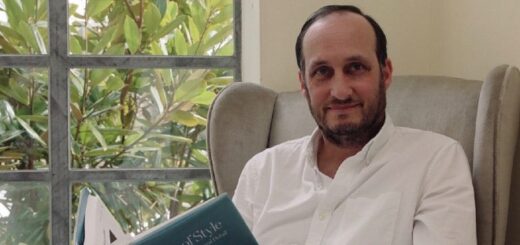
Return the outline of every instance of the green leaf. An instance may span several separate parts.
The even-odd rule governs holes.
[[[230,56],[234,54],[234,42],[232,41],[228,41],[224,46],[217,50],[216,55],[219,56]]]
[[[23,7],[23,11],[25,16],[30,17],[28,16],[33,16],[35,17],[36,4],[36,0],[22,0],[21,3]]]
[[[106,88],[111,91],[117,91],[123,88],[124,86],[124,81],[118,76],[110,76],[108,80],[106,82]]]
[[[39,4],[37,12],[37,19],[40,20],[48,20],[48,5],[47,1],[39,1]]]
[[[69,39],[70,53],[73,54],[81,54],[82,52],[82,48],[79,41],[78,40],[76,36],[68,36],[70,37]]]
[[[233,18],[234,11],[233,6],[234,5],[230,4],[220,9],[219,13],[215,17],[211,19],[212,23],[217,23],[224,22]]]
[[[180,15],[163,27],[161,27],[153,37],[152,39],[155,40],[164,36],[168,34],[171,34],[172,31],[178,27],[185,21],[186,17],[185,15]]]
[[[204,92],[206,87],[206,83],[204,80],[200,79],[197,79],[193,80],[189,80],[181,84],[176,90],[174,94],[174,101],[177,102],[187,101],[194,97],[198,96],[199,95]]]
[[[209,0],[209,4],[210,8],[214,8],[219,6],[226,1],[218,0]]]
[[[12,28],[17,29],[19,23],[26,18],[24,15],[20,5],[18,5],[18,1],[14,0],[4,0],[3,2],[5,6],[5,10],[7,15],[9,23]]]
[[[113,146],[108,146],[106,149],[102,148],[96,148],[85,152],[85,156],[90,157],[110,156],[112,156],[120,152],[121,151],[121,147],[116,145],[111,145]]]
[[[139,78],[135,79],[132,87],[136,89],[140,89],[150,85],[150,79],[145,77],[137,77]]]
[[[210,105],[216,96],[216,94],[210,91],[204,91],[203,93],[191,99],[190,102],[195,103],[193,104]]]
[[[19,42],[24,41],[24,37],[19,34],[15,29],[6,26],[0,25],[0,31],[6,39],[7,41],[11,43],[15,43]]]
[[[232,76],[220,76],[222,77],[218,77],[210,79],[209,79],[207,83],[211,85],[224,86],[230,84],[232,82],[233,82],[234,77]]]
[[[40,51],[40,53],[45,54],[47,53],[47,47],[44,40],[44,36],[43,38],[39,30],[36,25],[31,25],[34,37],[35,37],[38,47]]]
[[[71,103],[70,106],[72,114],[76,120],[77,121],[78,121],[82,120],[83,116],[83,115],[80,109],[79,110],[79,105],[76,103]]]
[[[33,50],[33,52],[41,52],[39,48],[39,46],[33,33],[32,27],[26,22],[25,21],[21,21],[18,25],[18,31],[24,38],[26,42]]]
[[[75,69],[71,69],[70,72],[71,76],[69,76],[69,80],[72,84],[74,86],[70,86],[71,88],[71,99],[76,99],[83,96],[84,92],[84,82],[85,82],[80,74],[79,70]],[[77,95],[77,98],[72,97],[73,95]],[[79,101],[77,100],[72,100],[75,101]]]
[[[15,46],[11,45],[12,44],[8,41],[2,36],[0,36],[0,46],[4,51],[1,53],[14,54],[18,54],[20,53]]]
[[[205,52],[210,49],[214,48],[217,44],[223,43],[232,37],[233,33],[233,27],[232,23],[227,25],[223,26],[219,29],[218,29],[216,33],[208,38],[208,39],[204,40],[202,47],[203,52]]]
[[[9,86],[4,85],[0,84],[0,92],[24,105],[29,105],[29,96],[27,90],[20,86],[18,82],[13,78],[9,78]]]
[[[151,139],[152,138],[157,138],[170,141],[186,143],[191,144],[192,142],[192,140],[188,138],[180,136],[173,135],[167,134],[162,134],[150,133],[147,138]]]
[[[151,55],[167,55],[167,51],[163,51],[163,50],[160,45],[158,41],[152,41],[150,44],[150,49]]]
[[[38,142],[43,146],[46,147],[47,144],[41,138],[34,130],[29,124],[19,117],[16,117],[17,120],[20,124],[26,131],[29,135],[29,136]]]
[[[96,86],[110,77],[111,74],[115,74],[118,73],[114,70],[116,69],[92,69],[90,72],[89,81],[90,79],[89,84],[91,87],[95,87]]]
[[[138,152],[142,152],[159,151],[162,149],[155,147],[134,147],[130,149],[129,148],[129,152],[133,153]]]
[[[106,50],[105,54],[110,55],[123,55],[125,51],[125,49],[124,44],[120,43],[118,44],[112,45],[111,47]]]
[[[86,15],[89,17],[93,17],[107,8],[112,4],[113,0],[88,0],[87,3],[86,11]]]
[[[193,18],[189,17],[188,20],[188,24],[190,32],[189,32],[191,36],[193,42],[196,42],[200,40],[200,32],[197,26],[193,20]]]
[[[102,50],[106,48],[107,46],[113,39],[114,34],[118,27],[119,26],[111,26],[104,31],[102,37],[91,52],[93,53],[91,54],[99,54]]]
[[[158,70],[154,70],[156,71],[161,83],[165,85],[163,86],[171,86],[173,83],[173,77],[172,70],[170,69],[160,69]]]
[[[156,86],[152,86],[151,85],[150,90],[153,100],[157,106],[157,108],[160,114],[162,114],[164,111],[164,106],[158,91]]]
[[[163,17],[166,11],[167,7],[167,0],[154,0],[155,4],[160,12],[161,19]]]
[[[9,102],[5,100],[0,100],[0,109],[4,117],[7,116],[9,120],[13,120],[14,119],[16,115],[13,108]]]
[[[178,111],[173,112],[170,118],[173,121],[185,126],[190,127],[194,127],[198,125],[206,125],[206,119],[202,118],[202,117],[191,112],[182,111],[178,110]]]
[[[192,157],[193,157],[198,161],[203,163],[206,164],[209,162],[207,154],[206,155],[204,151],[193,149],[192,152]]]
[[[178,56],[179,55],[187,55],[187,44],[185,39],[184,36],[180,30],[176,30],[175,33],[175,50]]]
[[[144,30],[151,35],[155,33],[155,32],[160,26],[160,24],[162,16],[160,11],[155,4],[151,3],[147,6],[147,7],[144,12],[144,17],[143,22],[144,26]]]
[[[23,120],[35,122],[42,123],[47,123],[48,121],[48,117],[44,115],[21,115],[18,117],[23,119]]]
[[[0,143],[4,143],[8,141],[17,137],[23,133],[25,131],[19,130],[9,130],[11,131],[3,132],[0,136]]]
[[[124,26],[124,35],[127,42],[128,47],[131,53],[134,54],[139,48],[141,41],[141,33],[136,23],[133,19],[128,16],[125,17]]]
[[[102,149],[106,151],[108,148],[107,144],[103,136],[96,126],[94,125],[90,122],[86,122],[87,125],[91,132],[99,143],[101,144],[102,148]]]

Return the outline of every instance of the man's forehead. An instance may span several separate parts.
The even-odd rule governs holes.
[[[375,42],[375,33],[372,27],[368,21],[364,17],[360,15],[355,13],[345,12],[336,12],[321,18],[311,25],[304,36],[303,43],[310,37],[314,35],[322,35],[331,34],[333,35],[342,33],[346,33],[352,35],[352,37],[357,37],[361,36],[365,38],[372,38]]]
[[[356,45],[356,48],[360,48],[368,50],[375,55],[376,47],[376,38],[374,30],[368,21],[362,16],[356,13],[344,12],[340,12],[330,14],[318,20],[310,26],[303,39],[303,56],[306,57],[306,51],[317,48],[327,50],[334,46],[334,43],[339,44],[334,47],[345,46],[345,48],[355,48],[351,45]]]

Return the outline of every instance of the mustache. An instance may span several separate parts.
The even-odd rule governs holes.
[[[332,98],[329,102],[326,103],[325,107],[327,108],[331,106],[347,106],[361,104],[361,100],[354,98],[351,95],[349,98],[343,99]]]

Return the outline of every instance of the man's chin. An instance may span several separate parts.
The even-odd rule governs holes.
[[[331,126],[328,126],[329,131],[330,131],[336,134],[341,135],[356,133],[360,130],[361,126],[361,124],[359,123],[342,123],[340,124],[335,125]]]
[[[358,129],[361,127],[362,123],[360,120],[344,119],[342,120],[337,120],[337,122],[331,123],[327,123],[327,127],[332,130],[335,131],[340,131],[352,129]]]

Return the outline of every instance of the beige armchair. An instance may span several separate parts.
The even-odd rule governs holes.
[[[396,125],[435,131],[449,136],[461,142],[471,164],[476,195],[478,240],[480,245],[520,244],[520,163],[520,71],[515,67],[503,65],[492,70],[484,81],[478,81],[436,76],[398,76],[393,78],[393,82],[387,94],[388,103],[387,110]],[[236,83],[221,91],[210,109],[207,133],[208,145],[212,174],[217,192],[233,195],[241,170],[249,158],[266,148],[284,141],[309,134],[315,126],[305,100],[299,92],[290,92],[278,93],[251,83]]]

